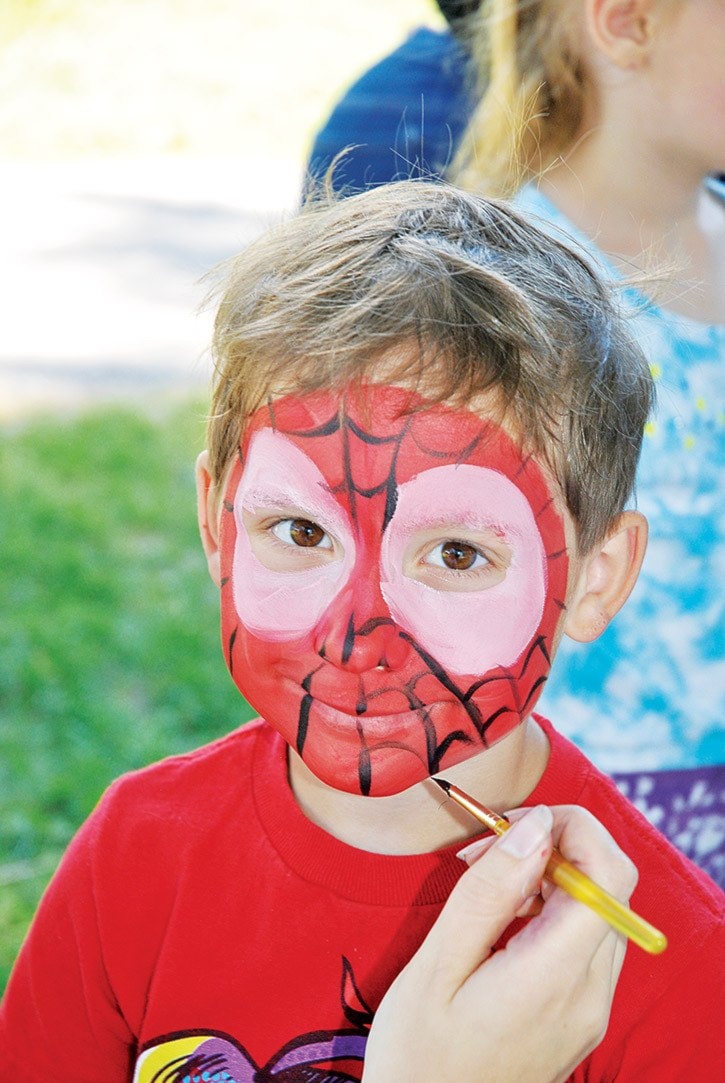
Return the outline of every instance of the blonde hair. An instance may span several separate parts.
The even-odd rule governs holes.
[[[579,543],[584,553],[602,537],[631,494],[644,425],[651,405],[652,382],[645,359],[619,314],[615,294],[574,250],[536,228],[512,207],[441,184],[405,180],[338,201],[319,200],[268,233],[222,268],[213,349],[217,369],[207,440],[213,479],[218,483],[238,449],[247,418],[267,399],[377,378],[384,357],[385,381],[420,388],[428,399],[465,405],[494,389],[527,448],[551,465],[579,531]]]
[[[586,78],[577,47],[581,30],[581,2],[573,0],[483,0],[479,12],[471,18],[468,31],[470,48],[477,76],[480,101],[471,118],[450,171],[451,178],[462,187],[498,197],[510,198],[527,179],[542,172],[570,146],[582,122]]]

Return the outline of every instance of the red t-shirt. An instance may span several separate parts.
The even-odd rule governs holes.
[[[419,946],[464,867],[452,848],[425,855],[385,856],[359,851],[329,836],[302,815],[288,787],[284,741],[264,723],[253,723],[210,745],[117,780],[73,841],[42,902],[11,979],[0,1017],[0,1079],[61,1083],[176,1083],[188,1079],[252,1082],[256,1068],[284,1081],[360,1079],[367,1031],[375,1009],[393,978]],[[540,719],[552,746],[546,773],[526,804],[580,804],[602,821],[641,871],[632,907],[668,934],[669,948],[656,958],[629,944],[606,1038],[575,1072],[572,1080],[668,1083],[722,1079],[723,893],[669,844],[570,743]]]

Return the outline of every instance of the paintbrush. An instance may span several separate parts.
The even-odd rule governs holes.
[[[554,849],[547,863],[544,874],[546,878],[599,915],[615,929],[652,954],[660,954],[667,946],[667,940],[664,934],[620,902],[593,881]],[[512,825],[508,819],[490,810],[454,785],[440,778],[432,778],[434,782],[454,801],[487,827],[498,835],[504,834]]]

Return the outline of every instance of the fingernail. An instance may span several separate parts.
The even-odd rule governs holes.
[[[477,840],[457,852],[455,856],[466,864],[470,866],[491,843],[490,837]]]
[[[497,845],[504,852],[518,859],[526,858],[535,852],[544,842],[550,833],[553,823],[553,816],[550,809],[544,805],[539,805],[529,811],[510,828],[501,838]]]

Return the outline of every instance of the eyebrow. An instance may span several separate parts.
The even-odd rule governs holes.
[[[433,511],[428,512],[422,510],[409,518],[406,525],[412,530],[431,529],[451,529],[460,528],[472,530],[491,530],[502,537],[515,536],[521,533],[520,527],[514,525],[501,516],[500,512],[488,515],[484,512],[471,508],[464,511],[462,515],[452,514],[438,514]]]
[[[317,492],[272,482],[269,485],[257,482],[243,492],[240,499],[241,506],[249,511],[257,507],[270,508],[281,508],[288,507],[302,510],[322,518],[338,518],[342,521],[346,521],[347,517],[344,510],[334,498],[325,484],[321,482],[317,483],[317,488],[322,497],[320,500]]]

